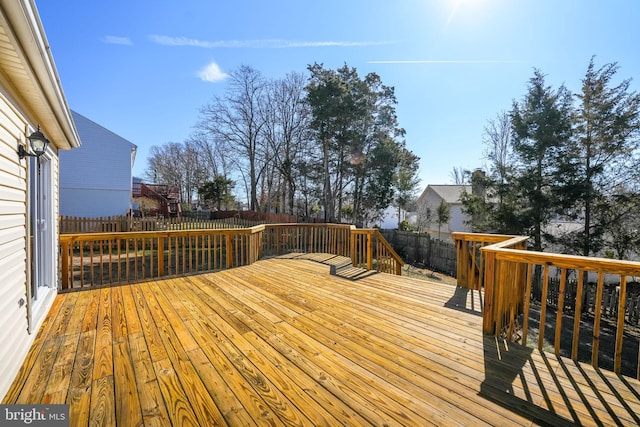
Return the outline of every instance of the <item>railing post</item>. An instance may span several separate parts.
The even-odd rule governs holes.
[[[68,289],[69,287],[69,241],[61,241],[62,251],[62,276],[61,285],[62,289]]]
[[[350,229],[349,232],[350,255],[352,260],[352,266],[356,268],[356,235],[353,231],[353,229]]]
[[[484,286],[485,296],[483,318],[483,330],[485,334],[493,334],[495,329],[494,312],[495,286],[495,265],[496,261],[495,256],[495,252],[491,252],[485,251],[485,269]]]
[[[225,233],[226,258],[226,268],[229,269],[233,266],[232,254],[231,237],[230,233]]]
[[[369,231],[367,234],[367,270],[370,270],[369,271],[373,269],[373,242],[372,233]]]
[[[164,253],[164,244],[165,238],[159,235],[158,240],[158,257],[157,255],[158,263],[158,277],[161,277],[165,275]]]
[[[457,266],[457,285],[464,288],[468,288],[468,283],[469,259],[468,252],[467,248],[468,244],[465,238],[461,237],[461,238],[456,237]]]

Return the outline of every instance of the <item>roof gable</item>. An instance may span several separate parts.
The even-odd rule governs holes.
[[[100,125],[80,114],[72,110],[72,115],[80,136],[80,140],[85,144],[102,143],[106,143],[114,145],[120,145],[134,151],[136,150],[137,146],[126,139],[120,136]]]
[[[440,196],[446,203],[450,204],[461,203],[461,197],[464,192],[471,193],[472,189],[471,185],[434,185],[430,186],[434,192]]]
[[[428,185],[420,197],[419,201],[423,200],[430,191],[435,194],[447,204],[461,204],[460,198],[464,192],[471,193],[472,191],[472,185]]]

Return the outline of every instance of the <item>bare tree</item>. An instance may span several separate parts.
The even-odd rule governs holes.
[[[497,182],[501,185],[506,183],[508,178],[508,174],[512,167],[511,120],[507,112],[502,111],[493,119],[489,120],[484,130],[485,157],[490,161],[491,175],[493,175]]]
[[[299,173],[295,168],[300,162],[304,147],[308,140],[308,130],[310,114],[304,91],[306,81],[304,76],[299,73],[289,73],[285,78],[271,81],[268,86],[264,111],[264,135],[273,156],[274,165],[280,177],[277,181],[282,201],[280,204],[287,213],[294,214],[294,204],[297,187],[297,177]]]
[[[173,142],[169,142],[159,146],[152,146],[147,160],[148,164],[146,173],[146,177],[150,182],[177,186],[181,186],[183,179],[183,170],[181,164],[181,158],[183,151],[183,147],[181,143]]]
[[[216,140],[224,142],[227,149],[237,154],[236,161],[247,187],[250,210],[259,210],[258,191],[258,186],[266,161],[263,154],[267,152],[261,133],[264,123],[261,104],[266,84],[265,80],[258,71],[248,66],[242,66],[238,69],[230,73],[230,82],[228,91],[221,97],[215,97],[211,103],[201,108],[201,119],[197,127]]]
[[[228,176],[230,169],[230,164],[233,163],[233,156],[229,151],[224,141],[216,137],[203,132],[194,132],[186,142],[192,146],[197,150],[204,168],[207,179],[211,180],[216,176]]]
[[[459,166],[460,167],[453,167],[452,171],[450,172],[450,176],[452,180],[455,185],[466,185],[469,181],[471,176],[471,172],[463,167]]]

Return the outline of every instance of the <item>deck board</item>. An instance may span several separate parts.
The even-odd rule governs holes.
[[[390,425],[404,426],[445,425],[640,425],[640,381],[482,335],[481,294],[438,283],[367,272],[351,267],[347,259],[323,254],[291,256],[262,260],[250,266],[219,272],[59,294],[3,403],[69,403],[72,425],[231,425]]]

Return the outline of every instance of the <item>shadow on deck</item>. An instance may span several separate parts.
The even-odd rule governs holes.
[[[70,403],[71,424],[138,425],[400,425],[404,426],[445,425],[640,425],[640,382],[545,353],[482,335],[481,294],[444,284],[353,269],[348,258],[319,254],[291,254],[220,272],[59,294],[22,368],[3,403]]]

